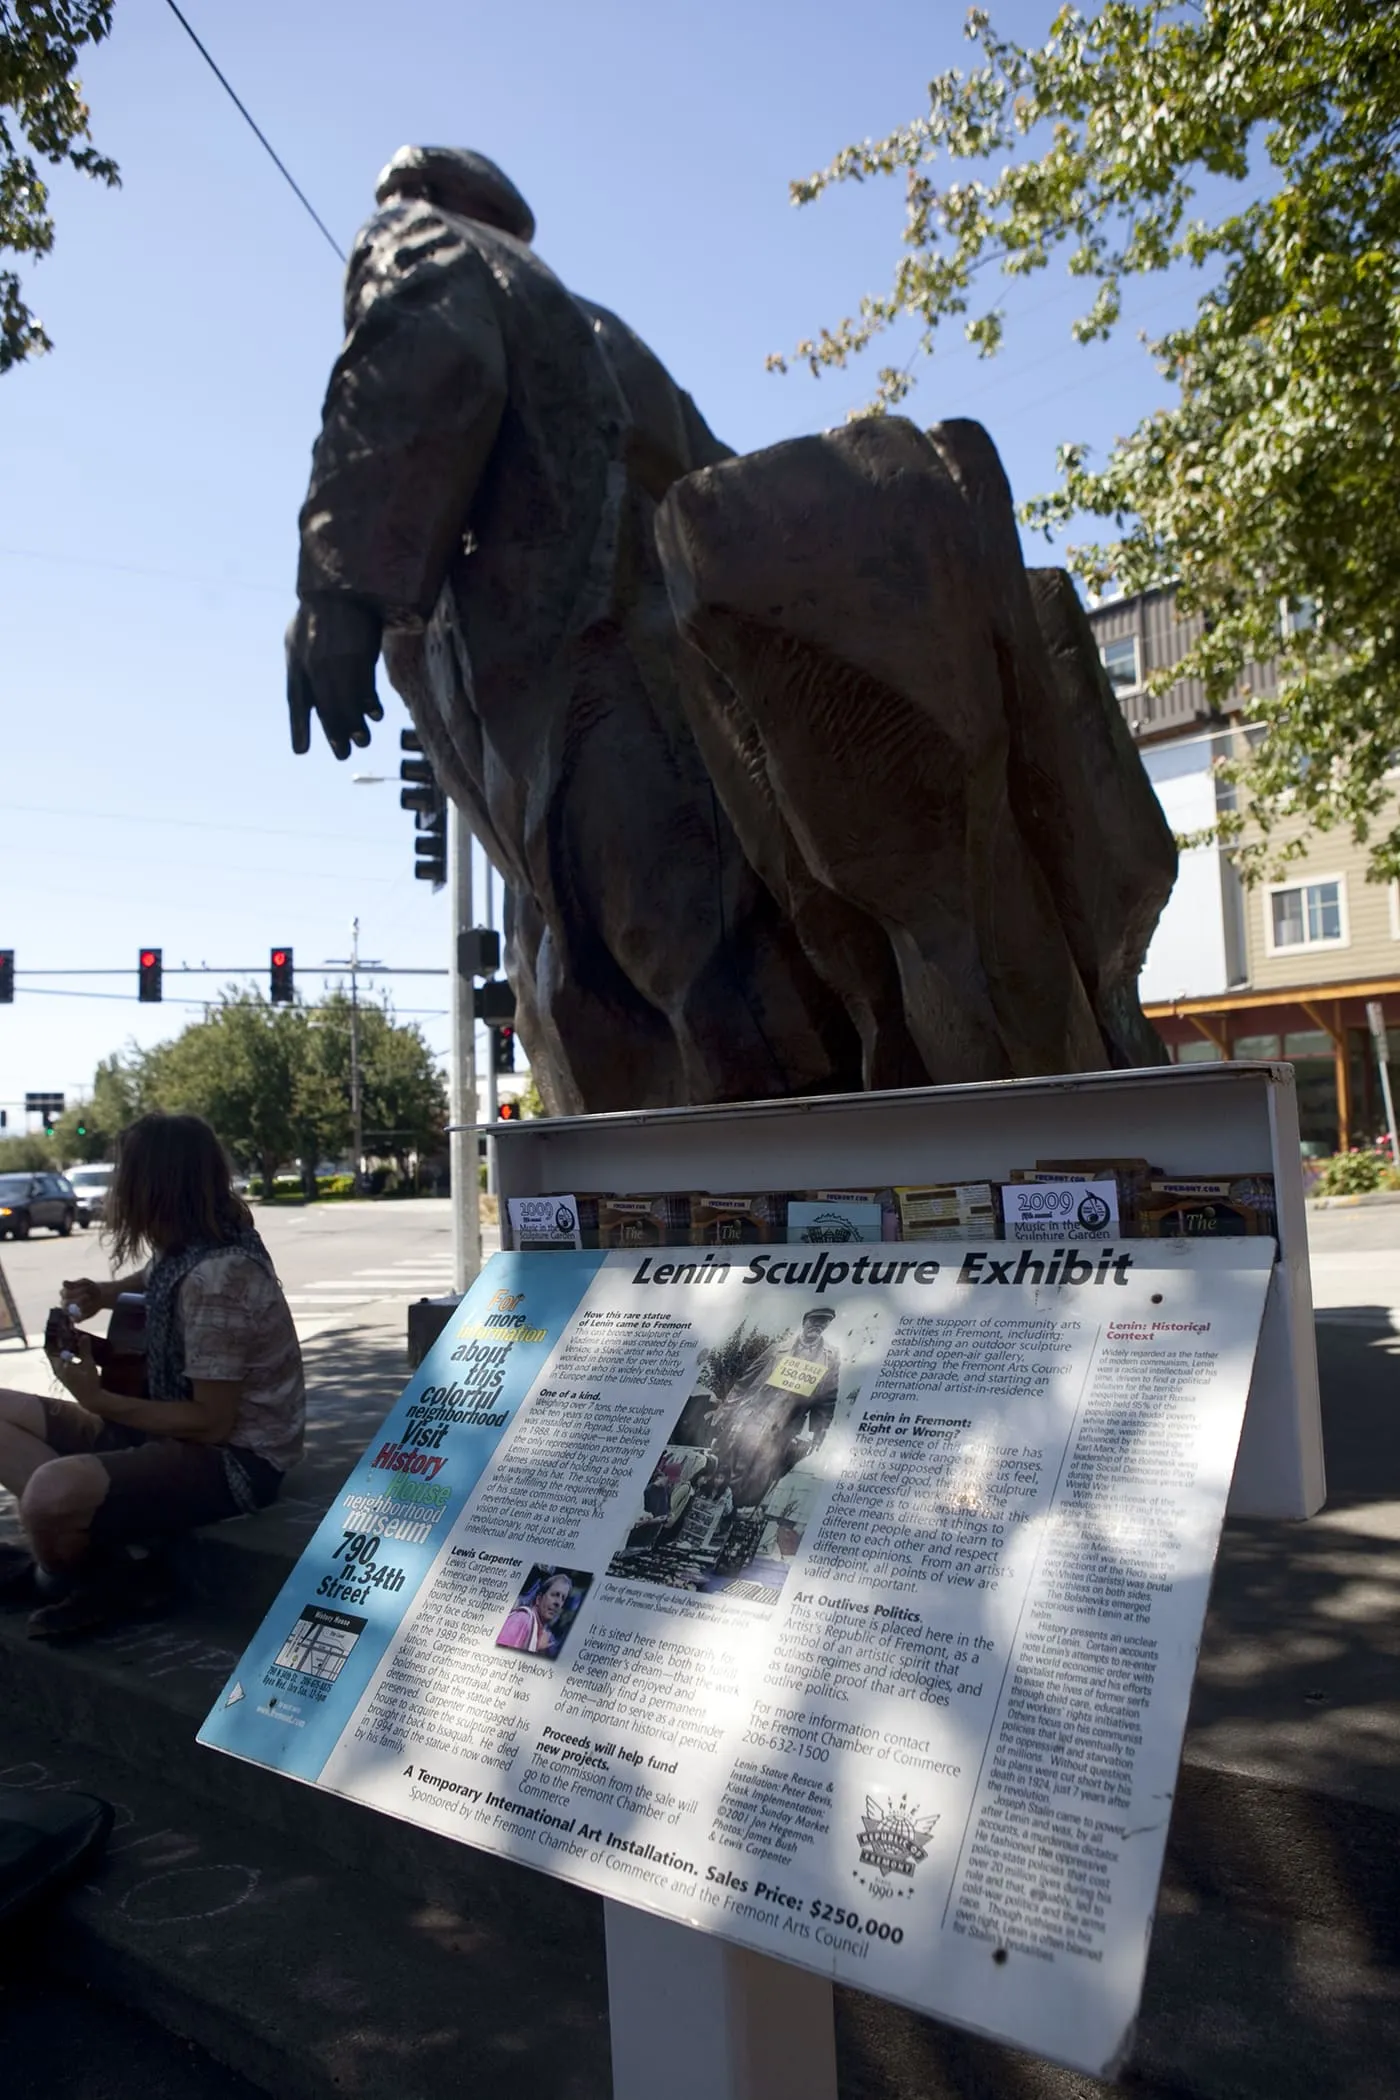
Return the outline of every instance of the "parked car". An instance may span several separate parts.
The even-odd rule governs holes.
[[[46,1227],[63,1236],[71,1234],[78,1212],[78,1201],[75,1191],[65,1176],[52,1173],[0,1175],[0,1235],[20,1239],[27,1238],[32,1227]]]
[[[102,1221],[106,1198],[115,1169],[111,1164],[81,1165],[70,1169],[66,1178],[74,1190],[77,1200],[77,1222],[85,1228],[91,1223]]]

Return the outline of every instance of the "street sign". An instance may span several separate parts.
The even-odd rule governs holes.
[[[26,1113],[57,1116],[63,1114],[66,1104],[66,1095],[61,1092],[47,1092],[37,1091],[26,1093],[24,1100]]]
[[[477,927],[461,932],[458,937],[458,965],[461,975],[469,977],[489,977],[500,968],[501,950],[500,934],[493,929]]]
[[[1366,1009],[1368,1025],[1375,1045],[1378,1058],[1385,1062],[1389,1060],[1388,1034],[1382,1001],[1372,1000],[1367,1002]]]
[[[1386,1117],[1392,1166],[1400,1155],[1400,1136],[1397,1132],[1396,1119],[1389,1072],[1389,1045],[1383,1005],[1379,1000],[1367,1001],[1367,1019],[1376,1054],[1379,1078]]]
[[[16,1303],[2,1267],[0,1267],[0,1341],[18,1338],[27,1349],[29,1345]]]
[[[490,1025],[514,1023],[516,1008],[514,991],[506,979],[491,979],[475,988],[473,1001],[475,1018]]]

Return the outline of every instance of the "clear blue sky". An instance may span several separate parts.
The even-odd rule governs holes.
[[[135,1005],[135,952],[150,941],[173,963],[253,964],[287,941],[310,993],[310,964],[345,953],[351,913],[360,914],[364,953],[407,966],[445,959],[446,908],[411,876],[410,826],[391,787],[352,787],[352,770],[396,773],[401,709],[391,693],[375,749],[339,767],[322,745],[294,761],[285,730],[281,633],[293,607],[297,512],[339,327],[340,267],[161,0],[117,0],[114,35],[83,68],[96,142],[122,165],[121,191],[56,180],[57,252],[25,279],[56,350],[0,382],[5,499],[0,529],[3,707],[0,713],[0,941],[24,968],[130,967],[127,1002],[21,992],[0,1014],[0,1105],[32,1089],[82,1090],[99,1054],[175,1032],[192,1009]],[[433,0],[188,2],[185,10],[344,248],[371,207],[376,171],[403,142],[465,143],[498,159],[535,208],[538,250],[571,287],[614,308],[652,344],[730,444],[747,449],[839,421],[869,390],[862,371],[824,382],[767,376],[763,359],[885,285],[903,212],[897,183],[849,191],[795,213],[786,186],[854,137],[882,132],[918,111],[931,73],[967,61],[962,6],[944,0],[758,0],[523,0],[511,9]],[[952,338],[909,405],[918,420],[973,413],[993,431],[1018,497],[1050,485],[1056,443],[1073,437],[1103,448],[1160,398],[1160,382],[1131,333],[1089,352],[1068,337],[1077,296],[1058,269],[1011,302],[1010,349],[990,365]],[[395,996],[441,1052],[449,1042],[442,979],[401,979]],[[1015,0],[994,10],[998,25],[1024,38],[1044,35],[1054,0]],[[1144,324],[1164,325],[1160,285],[1143,294]],[[198,999],[200,986],[168,978],[171,996]]]

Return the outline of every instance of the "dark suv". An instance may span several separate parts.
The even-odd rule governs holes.
[[[47,1227],[64,1236],[71,1234],[78,1210],[77,1196],[65,1176],[52,1173],[0,1174],[0,1237],[27,1238],[32,1227]]]

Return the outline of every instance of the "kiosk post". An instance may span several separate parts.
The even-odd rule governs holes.
[[[650,2100],[663,2085],[669,2100],[837,2100],[833,1992],[829,1979],[607,1899],[605,1909],[614,2100]]]

